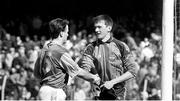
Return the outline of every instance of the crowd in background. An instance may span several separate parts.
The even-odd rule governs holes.
[[[38,52],[43,46],[47,42],[50,40],[48,33],[48,20],[40,16],[27,16],[22,19],[21,17],[12,19],[7,19],[4,21],[0,20],[0,39],[0,75],[7,75],[7,80],[5,90],[5,99],[8,100],[12,99],[15,100],[29,100],[38,99],[39,84],[38,80],[34,77],[33,72],[34,68],[34,64],[37,58]],[[123,16],[114,18],[114,26],[113,35],[118,39],[125,42],[130,48],[136,60],[140,66],[140,69],[136,78],[132,80],[127,81],[128,85],[127,86],[128,91],[126,100],[138,100],[142,99],[153,100],[157,100],[161,99],[161,82],[162,42],[161,22],[154,19],[152,15],[144,16],[141,14],[134,16]],[[69,19],[70,23],[70,29],[68,41],[64,45],[67,49],[71,55],[75,62],[79,63],[78,62],[87,43],[94,41],[96,37],[94,32],[92,31],[93,27],[91,27],[91,16],[81,19]],[[68,96],[67,97],[68,100],[78,100],[93,99],[93,91],[91,91],[91,84],[87,81],[86,81],[77,77],[73,79],[70,78],[66,92]],[[180,29],[175,38],[174,51],[173,84],[174,88],[173,95],[173,99],[180,99],[180,58]]]

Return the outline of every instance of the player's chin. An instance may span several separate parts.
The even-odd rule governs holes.
[[[103,39],[101,37],[97,37],[99,39]]]
[[[103,36],[99,34],[98,36],[97,34],[98,39],[101,39],[102,37]]]
[[[100,37],[97,38],[101,40],[104,38],[100,36]]]

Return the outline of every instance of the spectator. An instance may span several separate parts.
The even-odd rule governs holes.
[[[24,46],[26,50],[25,49],[26,52],[30,50],[34,50],[33,49],[35,45],[33,41],[31,40],[30,36],[25,36],[25,42],[23,42],[24,44]]]
[[[149,65],[148,70],[148,74],[145,76],[143,81],[140,86],[141,87],[140,90],[142,93],[144,89],[148,94],[148,98],[146,99],[153,100],[151,99],[156,100],[160,100],[161,95],[160,94],[161,89],[160,84],[161,86],[161,80],[160,75],[157,74],[157,69],[159,68],[155,67],[154,67],[153,63]],[[147,84],[144,83],[147,82]]]
[[[10,76],[10,78],[13,84],[16,85],[18,93],[17,93],[18,95],[18,99],[15,100],[22,99],[22,97],[23,89],[24,89],[26,84],[27,74],[25,70],[23,69],[25,68],[21,68],[16,71],[18,72],[16,72]]]
[[[30,92],[30,95],[29,99],[33,100],[37,100],[38,98],[37,99],[38,95],[39,88],[40,86],[38,82],[40,82],[34,77],[33,73],[33,70],[30,68],[28,68],[26,69],[27,73],[27,78],[26,82],[27,82],[25,86],[27,91]]]
[[[17,69],[24,68],[24,69],[29,67],[29,62],[27,57],[25,53],[25,49],[24,46],[20,46],[18,49],[18,56],[13,59],[12,66],[13,67]]]
[[[29,65],[28,67],[32,69],[33,71],[34,69],[35,61],[37,60],[38,56],[38,52],[40,51],[40,47],[38,46],[34,46],[32,50],[29,50],[28,55],[29,59],[28,57]]]
[[[2,42],[2,46],[3,46],[5,50],[8,50],[12,47],[13,43],[11,39],[11,37],[10,33],[5,33],[5,38]]]
[[[15,57],[16,58],[18,55],[19,54],[15,52],[15,48],[13,47],[12,47],[8,50],[10,50],[7,54],[5,58],[5,63],[7,67],[7,70],[10,70],[12,66],[12,63]]]

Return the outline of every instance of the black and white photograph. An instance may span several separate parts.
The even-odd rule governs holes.
[[[147,101],[152,100],[173,101],[180,100],[180,0],[91,0],[6,0],[2,0],[0,8],[0,101],[67,101],[88,101],[114,100],[125,101],[129,100],[134,101]]]

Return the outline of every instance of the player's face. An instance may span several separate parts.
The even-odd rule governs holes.
[[[63,37],[62,35],[63,39],[64,42],[68,40],[67,39],[69,30],[69,28],[67,24],[66,27],[63,33]]]
[[[99,21],[94,24],[95,30],[96,36],[97,34],[98,39],[102,39],[106,37],[105,36],[109,33],[111,29],[110,26],[108,26],[106,25],[104,20],[101,20]]]

